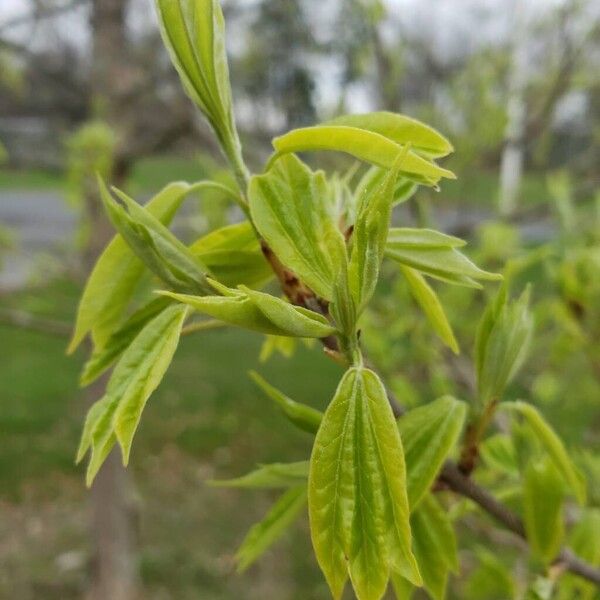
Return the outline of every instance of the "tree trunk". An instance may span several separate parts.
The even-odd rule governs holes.
[[[90,491],[91,515],[91,533],[93,548],[93,579],[88,596],[90,600],[133,600],[137,594],[137,576],[134,551],[130,485],[127,473],[121,465],[118,453],[113,450],[100,470]],[[91,88],[92,92],[92,113],[103,120],[120,136],[115,158],[115,172],[110,179],[115,184],[115,174],[120,181],[125,180],[130,164],[122,158],[124,143],[128,136],[126,110],[127,96],[133,84],[133,80],[127,59],[128,49],[125,18],[128,0],[93,0],[91,20],[92,44]],[[90,229],[89,245],[85,254],[86,270],[90,271],[98,255],[107,242],[112,232],[102,208],[96,185],[87,188],[85,195],[85,208]],[[90,403],[99,399],[104,392],[106,377],[89,387],[88,396]]]
[[[515,0],[514,13],[514,28],[512,68],[510,73],[509,94],[507,113],[507,123],[505,133],[505,144],[501,159],[500,176],[499,207],[500,215],[509,216],[515,211],[518,199],[522,176],[524,157],[524,142],[526,109],[525,105],[524,92],[526,80],[526,23],[525,6],[523,0]]]

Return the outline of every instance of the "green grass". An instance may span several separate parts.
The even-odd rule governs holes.
[[[315,598],[326,597],[324,585],[311,553],[306,522],[293,529],[280,546],[244,576],[235,575],[233,555],[248,527],[263,514],[276,496],[267,492],[208,488],[206,479],[231,477],[248,471],[258,463],[306,459],[310,451],[310,436],[295,429],[247,378],[247,369],[258,369],[267,379],[297,399],[322,409],[333,394],[341,369],[323,357],[318,347],[310,351],[301,345],[293,361],[275,356],[267,365],[260,365],[257,356],[263,336],[231,330],[216,330],[184,338],[166,378],[146,406],[135,440],[129,469],[137,487],[139,528],[139,560],[144,586],[143,598],[200,598],[231,600],[238,598],[252,600],[264,597]],[[19,540],[17,545],[0,549],[0,597],[9,597],[13,589],[42,589],[45,600],[75,600],[84,594],[87,562],[75,573],[56,573],[54,559],[66,552],[88,552],[84,466],[74,466],[74,456],[86,408],[84,394],[77,386],[77,376],[85,355],[79,350],[73,358],[65,355],[66,340],[3,325],[0,329],[0,500],[3,504],[4,528],[0,527],[0,535]],[[45,289],[1,299],[0,307],[22,306],[29,311],[66,321],[72,319],[79,290],[74,284],[62,281]],[[37,523],[45,543],[40,544],[24,533],[14,515],[29,514]],[[33,593],[19,596],[25,600],[37,598]],[[20,569],[8,569],[9,564],[18,564]]]
[[[143,158],[134,165],[130,178],[126,186],[134,192],[151,192],[159,189],[168,183],[175,180],[196,181],[207,176],[207,170],[206,161],[202,161],[200,157],[159,156]],[[4,168],[0,168],[0,190],[64,190],[66,186],[66,177],[59,171],[29,170],[19,170]]]
[[[17,170],[4,168],[0,168],[0,189],[21,190],[50,190],[63,189],[65,185],[64,175],[57,171],[33,170]]]

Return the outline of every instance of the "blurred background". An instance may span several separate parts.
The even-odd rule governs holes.
[[[326,599],[328,594],[311,552],[307,523],[302,522],[246,574],[236,575],[234,553],[249,526],[264,514],[273,498],[268,494],[210,488],[207,479],[239,475],[259,463],[306,459],[311,439],[291,428],[245,376],[254,367],[293,398],[324,408],[339,378],[339,368],[322,359],[319,349],[300,346],[292,360],[281,347],[267,359],[262,337],[223,329],[185,338],[167,376],[146,409],[127,473],[110,460],[91,491],[85,489],[83,471],[73,461],[86,408],[102,389],[79,390],[77,377],[86,355],[64,356],[83,280],[111,232],[98,205],[93,174],[99,172],[142,202],[170,181],[229,177],[210,131],[185,95],[162,46],[151,0],[1,0],[0,5],[0,598],[59,600],[206,599]],[[593,0],[223,0],[236,113],[249,165],[258,170],[270,152],[270,138],[288,129],[325,120],[341,112],[398,111],[427,121],[453,140],[456,152],[443,163],[459,175],[437,192],[423,190],[395,216],[400,223],[434,227],[470,240],[469,254],[483,266],[509,274],[516,292],[533,280],[537,332],[529,363],[512,394],[538,403],[569,444],[577,446],[581,469],[600,474],[600,194],[600,4]],[[458,358],[443,349],[390,269],[362,334],[374,360],[404,403],[410,407],[448,392],[468,401],[473,395],[472,348],[475,324],[493,290],[439,289],[463,351]],[[463,551],[464,578],[451,586],[450,598],[509,599],[511,565],[492,555],[483,560]],[[190,200],[175,227],[187,239],[240,218],[228,199],[215,193]],[[328,155],[328,166],[347,165]]]

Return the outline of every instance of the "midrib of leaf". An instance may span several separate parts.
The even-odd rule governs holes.
[[[346,542],[339,534],[338,510],[340,497],[339,488],[341,481],[340,475],[343,462],[342,459],[344,452],[347,439],[348,426],[355,402],[354,388],[351,397],[345,404],[351,405],[347,409],[342,430],[340,446],[338,453],[334,491],[333,517],[332,520],[333,524],[334,540],[336,539],[347,561],[348,561]],[[331,549],[331,564],[335,564],[335,542]]]
[[[301,248],[288,232],[286,225],[293,225],[289,220],[285,218],[285,212],[280,212],[275,210],[272,203],[265,202],[266,207],[274,220],[280,224],[280,231],[286,239],[289,244],[295,249],[297,256],[304,265],[306,270],[313,273],[313,275],[319,280],[322,287],[326,289],[329,288],[329,283],[318,270],[313,268],[311,264],[306,260],[305,255],[307,254],[306,250]],[[266,184],[271,197],[276,196],[276,191],[271,189],[271,184]]]
[[[303,210],[302,212],[311,216],[311,224],[298,213],[298,206],[295,206],[299,225],[304,238],[315,244],[322,251],[320,236],[316,234],[318,222],[314,222],[312,218],[314,207],[312,200],[317,198],[317,208],[322,208],[319,204],[320,200],[317,197],[316,182],[316,174],[302,170],[302,175],[308,179],[303,183],[304,193],[300,195]],[[322,252],[317,252],[316,257],[320,269],[326,276],[331,273],[331,268]],[[292,189],[296,188],[292,179],[294,175],[286,168],[284,175],[287,181],[288,186]],[[319,218],[323,218],[323,210],[318,211]],[[321,228],[318,229],[320,235],[325,235]],[[306,203],[306,198],[310,198],[310,202]],[[309,226],[314,224],[314,230]],[[321,277],[321,272],[318,276]]]
[[[390,491],[391,487],[387,471],[385,468],[383,454],[379,438],[376,433],[370,410],[368,397],[365,402],[367,406],[367,411],[369,415],[369,421],[371,432],[374,442],[374,447],[378,450],[376,454],[385,485],[381,487],[386,496],[389,510],[390,506],[393,517],[393,524],[396,537],[395,541],[397,544],[401,542],[403,536],[399,528],[399,523],[402,519],[403,515],[399,514],[400,508],[393,499]],[[406,504],[408,511],[404,517],[408,522],[409,514],[409,510],[408,499],[406,499]],[[403,469],[406,483],[406,464]],[[402,551],[401,546],[395,550]],[[390,418],[393,420],[393,415],[390,414]],[[410,554],[410,548],[408,550]]]

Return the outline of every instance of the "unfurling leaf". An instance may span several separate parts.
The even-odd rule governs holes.
[[[325,124],[354,127],[377,133],[399,144],[405,145],[410,144],[414,151],[432,158],[437,158],[445,156],[453,152],[453,147],[449,140],[431,127],[417,120],[407,116],[390,112],[383,111],[363,114],[342,115]]]
[[[250,370],[249,374],[252,379],[263,391],[268,397],[276,403],[287,418],[300,429],[309,433],[316,433],[320,425],[322,418],[322,413],[313,408],[295,401],[285,395],[266,381],[256,372]]]
[[[295,520],[306,503],[306,486],[292,488],[284,493],[274,505],[263,520],[253,526],[248,533],[236,555],[239,572],[244,571],[284,534],[287,529]]]
[[[373,188],[370,194],[364,196],[360,199],[352,236],[352,248],[348,270],[349,285],[358,314],[363,310],[373,294],[378,280],[380,266],[384,255],[388,233],[396,180],[408,152],[404,151],[399,155],[394,164],[378,186]]]
[[[147,267],[165,283],[177,291],[206,294],[211,293],[212,289],[207,280],[208,268],[195,256],[163,225],[147,211],[121,191],[114,189],[122,204],[118,203],[111,195],[104,183],[100,182],[101,197],[110,220],[136,255],[140,258]]]
[[[499,280],[503,276],[484,271],[479,268],[457,249],[465,243],[461,240],[432,230],[404,228],[392,228],[389,232],[386,249],[386,256],[399,263],[419,271],[424,274],[448,283],[470,287],[481,287],[475,280]]]
[[[349,574],[358,600],[379,600],[384,593],[392,570],[400,573],[416,585],[420,585],[421,579],[411,548],[408,502],[406,492],[406,475],[401,441],[382,383],[374,372],[362,368],[351,368],[344,375],[326,412],[316,437],[311,458],[309,480],[309,512],[313,544],[319,564],[324,573],[334,598],[339,599]]]
[[[433,328],[443,342],[457,354],[459,353],[459,347],[451,327],[448,321],[441,303],[435,292],[420,273],[414,269],[401,265],[402,272],[407,281],[412,296],[422,309]]]
[[[79,305],[75,329],[68,351],[73,352],[90,330],[96,344],[102,346],[118,326],[140,280],[144,271],[144,265],[129,247],[121,235],[117,235],[110,242],[97,261],[84,289]],[[186,183],[179,182],[170,184],[149,201],[144,209],[163,224],[168,225],[185,198],[194,188]]]
[[[271,295],[246,288],[242,286],[238,289],[233,289],[220,285],[213,281],[211,285],[223,295],[196,296],[169,292],[160,293],[180,302],[189,305],[196,310],[228,323],[266,334],[297,337],[324,337],[335,333],[335,328],[331,326],[325,317],[302,307],[295,306],[286,301]]]
[[[435,401],[412,410],[407,413],[398,420],[398,426],[404,450],[407,473],[406,477],[409,503],[411,511],[416,508],[435,480],[448,455],[455,445],[460,435],[466,414],[466,404],[451,397],[445,396]]]
[[[213,486],[220,487],[245,488],[285,488],[303,485],[306,486],[309,470],[309,461],[300,461],[293,463],[277,463],[265,465],[261,465],[258,469],[238,478],[226,480],[214,480],[209,483]]]
[[[289,155],[278,159],[266,174],[252,177],[248,191],[251,216],[259,232],[280,261],[321,297],[330,300],[332,296],[332,286],[339,268],[339,257],[345,250],[343,238],[330,212],[328,188],[323,172],[313,172],[295,156]]]
[[[424,587],[434,600],[445,600],[448,575],[451,571],[458,572],[457,544],[453,527],[446,513],[439,503],[432,495],[428,494],[411,516],[411,526],[413,538],[413,548],[423,579]],[[398,596],[398,600],[404,600],[404,596]],[[408,582],[404,582],[404,586],[408,586]],[[400,575],[395,579],[402,579]]]
[[[187,311],[187,306],[175,305],[167,308],[145,326],[122,355],[111,376],[104,397],[93,405],[87,416],[77,458],[79,462],[91,447],[91,457],[87,472],[87,483],[90,485],[109,452],[118,440],[121,447],[124,464],[128,461],[132,440],[144,407],[149,397],[160,382],[171,361],[178,343],[180,333]]]
[[[259,242],[249,221],[226,226],[211,232],[199,239],[190,246],[191,253],[198,257],[210,270],[218,281],[228,286],[246,285],[253,288],[260,288],[273,277],[273,271],[262,253]]]
[[[501,290],[496,299],[488,307],[479,325],[476,341],[476,361],[479,398],[483,404],[501,399],[505,389],[521,367],[526,357],[533,329],[533,321],[529,308],[529,290],[527,289],[517,301],[507,303],[505,290]]]
[[[374,166],[371,166],[363,175],[358,182],[350,200],[347,210],[349,223],[354,223],[357,210],[357,205],[362,197],[370,195],[375,188],[379,186],[389,170]],[[418,189],[418,184],[403,176],[399,176],[396,181],[392,204],[392,207],[404,202],[411,198]]]
[[[386,169],[391,169],[398,157],[407,144],[401,144],[379,133],[360,128],[343,125],[321,125],[293,130],[273,140],[273,145],[278,155],[305,151],[326,150],[344,152],[364,161]],[[420,156],[411,149],[403,162],[401,172],[407,177],[428,185],[435,185],[442,177],[455,178],[453,173]]]
[[[564,537],[563,505],[564,501],[564,493],[563,482],[554,465],[548,459],[540,462],[530,462],[527,466],[524,474],[523,495],[524,518],[525,528],[528,540],[534,553],[547,564],[556,558]]]
[[[156,0],[156,4],[163,41],[169,52],[170,58],[180,77],[185,91],[200,109],[214,130],[228,156],[232,153],[239,153],[239,142],[234,120],[225,43],[225,27],[222,11],[218,0]]]
[[[584,480],[569,456],[562,441],[535,407],[522,401],[507,402],[500,405],[502,408],[517,412],[523,416],[526,422],[542,445],[567,484],[570,492],[574,494],[580,504],[584,504],[586,499],[586,488]]]

